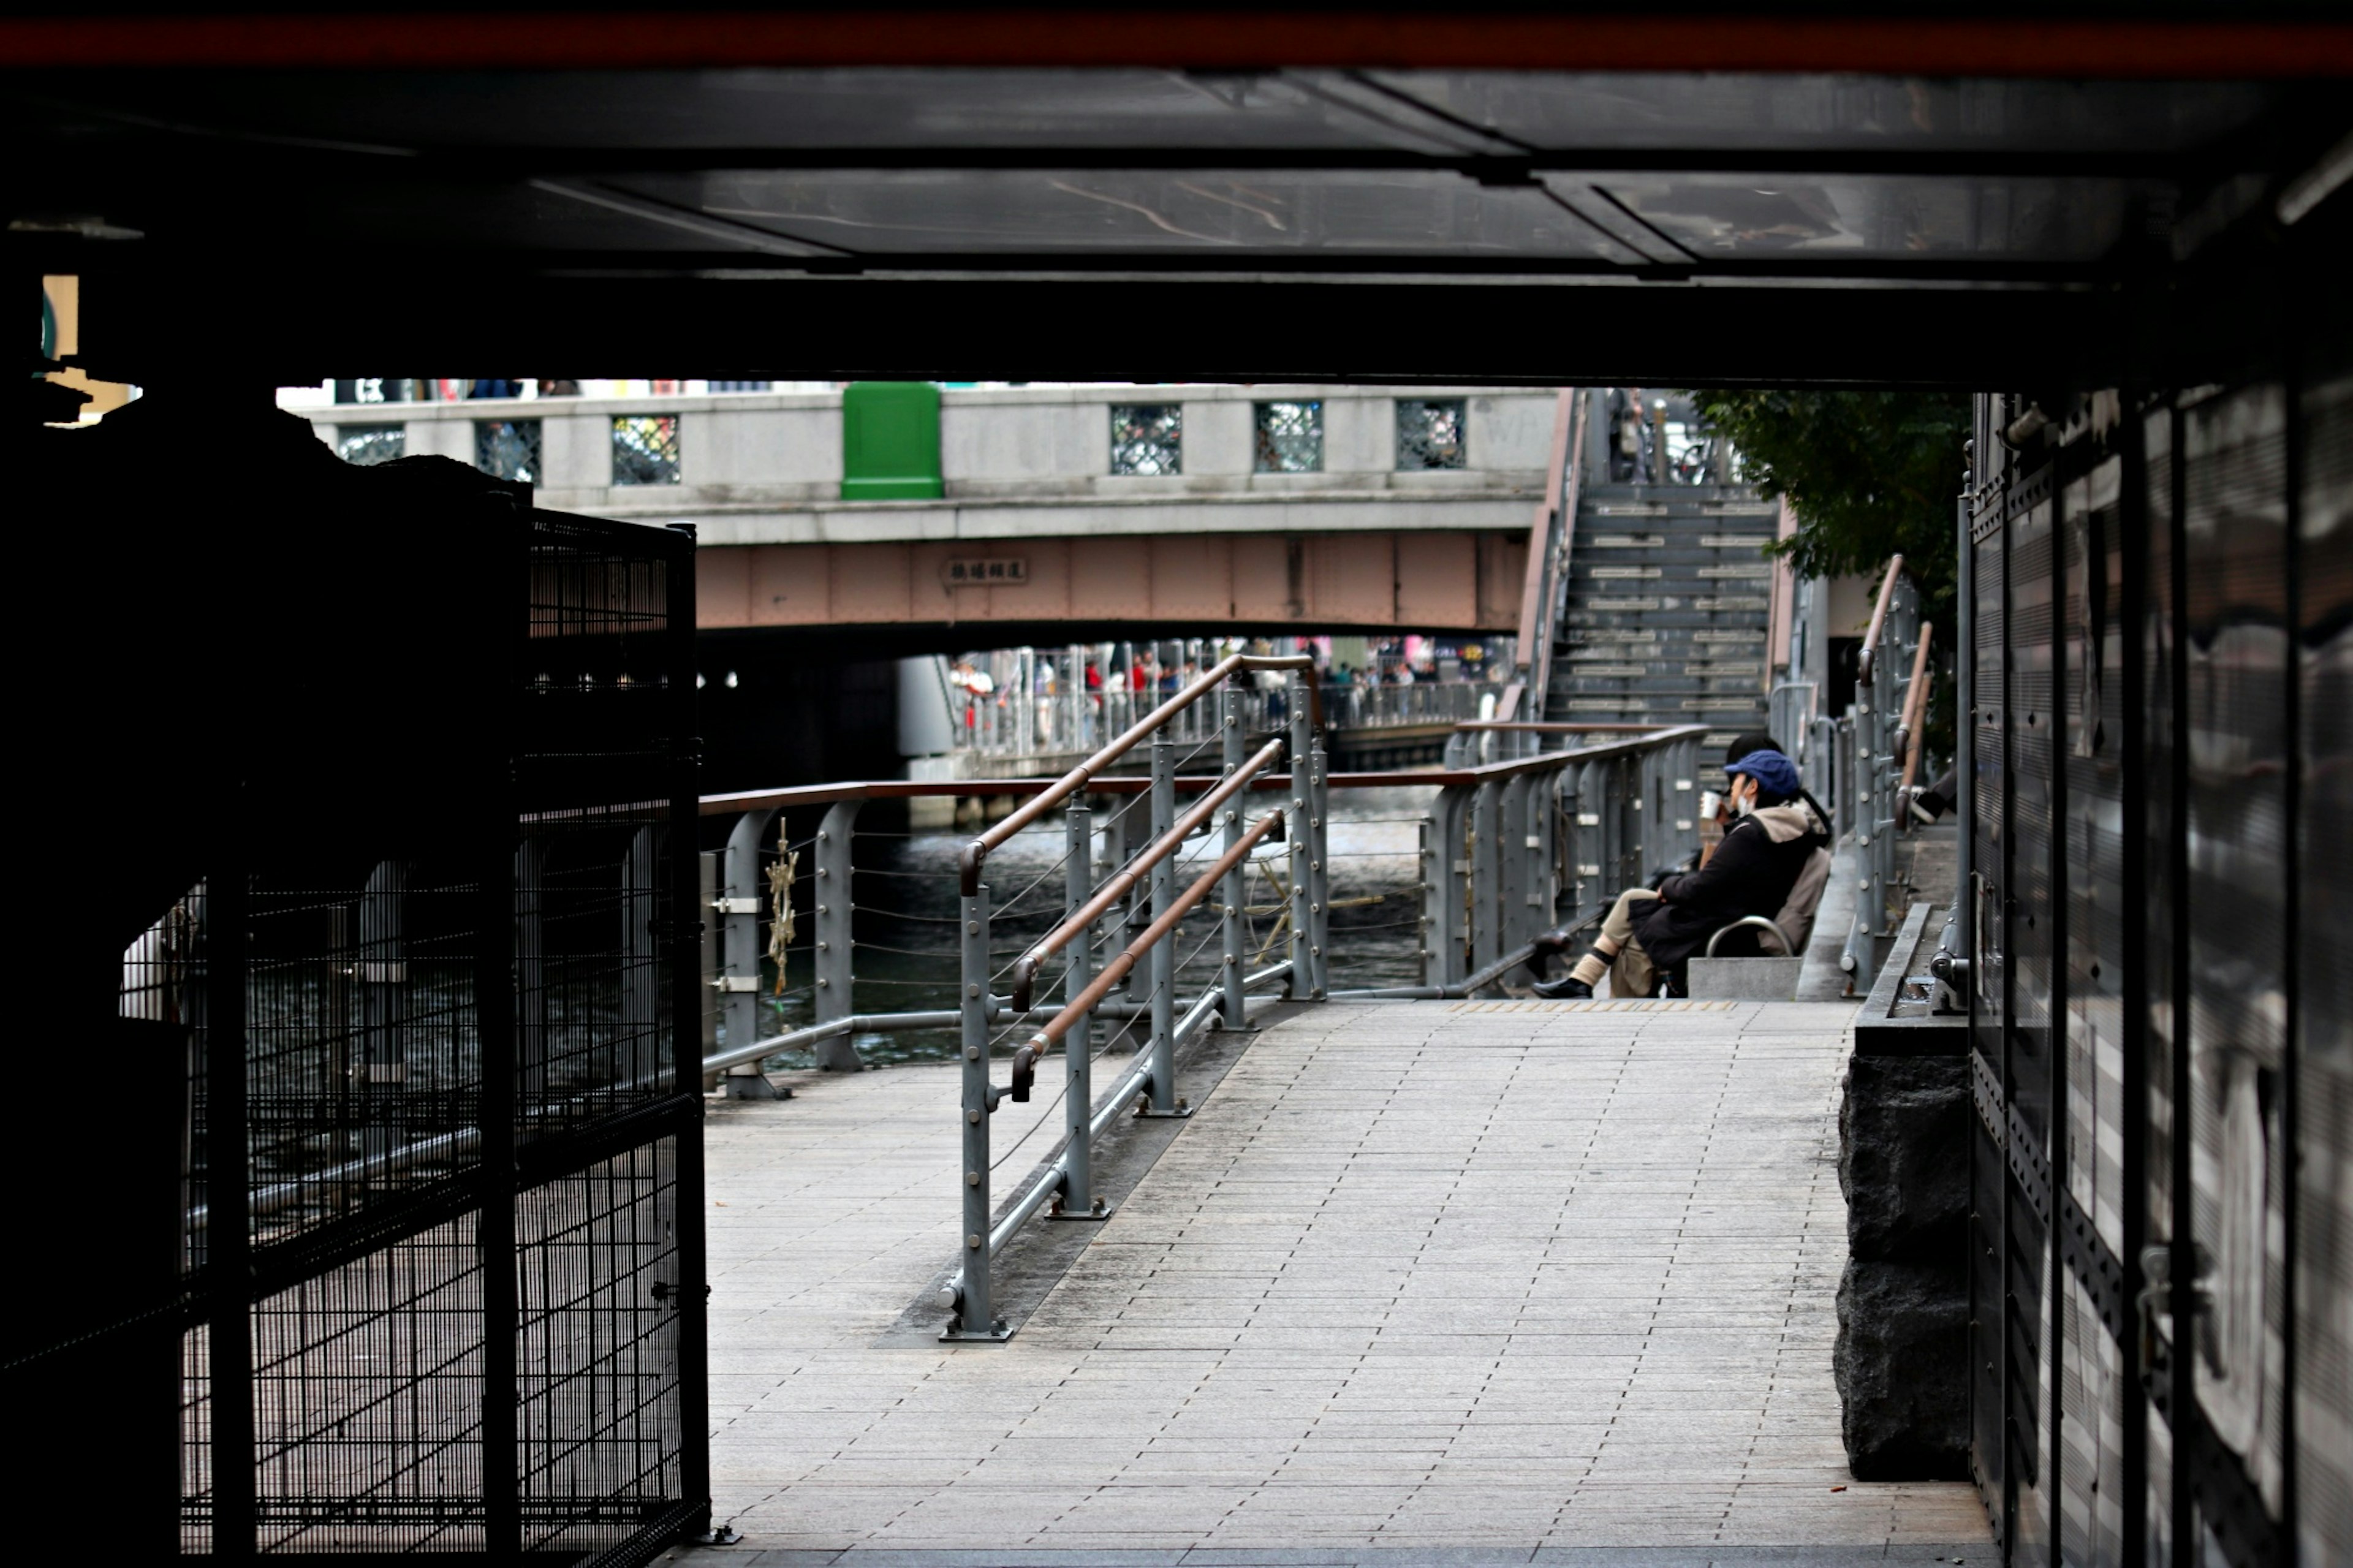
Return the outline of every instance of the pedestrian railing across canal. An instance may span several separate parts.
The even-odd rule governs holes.
[[[1042,1211],[1080,1219],[1106,1212],[1093,1184],[1092,1143],[1118,1116],[1187,1116],[1178,1052],[1201,1029],[1238,1026],[1278,1002],[1459,997],[1485,992],[1530,962],[1546,930],[1599,920],[1619,889],[1689,858],[1699,845],[1695,787],[1701,725],[1614,732],[1559,724],[1518,742],[1527,754],[1479,766],[1334,775],[1324,755],[1326,713],[1306,658],[1234,655],[1212,666],[1060,778],[996,783],[1023,804],[957,852],[952,914],[906,917],[953,925],[953,1006],[860,1013],[856,1002],[854,820],[866,802],[955,790],[955,783],[879,782],[705,796],[704,816],[733,819],[724,847],[705,855],[708,1078],[750,1095],[770,1092],[761,1064],[786,1052],[818,1048],[821,1064],[856,1066],[850,1038],[951,1029],[960,1067],[962,1255],[943,1301],[948,1340],[1002,1340],[991,1263],[1021,1226]],[[1334,797],[1394,801],[1401,790],[1423,799],[1413,850],[1366,853],[1411,866],[1406,886],[1335,900]],[[1002,1205],[993,1191],[992,1114],[1005,1099],[1026,1101],[1059,1058],[1062,1144]],[[1419,980],[1335,988],[1335,910],[1395,900],[1414,910],[1401,921]],[[807,957],[814,1022],[780,1032],[763,1028],[764,959]],[[1253,679],[1270,670],[1287,681],[1282,731],[1254,746],[1265,704]],[[780,813],[824,810],[810,837],[770,850]],[[1219,748],[1217,772],[1187,772],[1179,736]],[[1059,811],[1063,848],[1041,867],[1034,847]],[[1094,1068],[1122,1042],[1133,1052],[1098,1093]],[[791,902],[803,851],[814,861],[804,902]]]

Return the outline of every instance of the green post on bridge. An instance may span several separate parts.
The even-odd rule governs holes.
[[[844,500],[934,500],[944,497],[939,439],[940,390],[930,382],[857,382],[847,384],[843,393],[843,477],[840,494]]]

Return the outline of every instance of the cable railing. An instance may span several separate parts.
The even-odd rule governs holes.
[[[1009,685],[983,692],[953,687],[950,703],[950,754],[993,759],[1046,759],[1093,749],[1108,736],[1122,733],[1166,699],[1166,689],[1133,688],[1121,679],[1093,690],[1068,672],[1086,666],[1080,651],[1017,649],[1014,678],[1029,688]],[[1482,719],[1503,702],[1507,688],[1484,679],[1419,680],[1407,684],[1323,679],[1314,689],[1335,730],[1348,731],[1439,726]],[[1287,728],[1290,696],[1287,682],[1240,692],[1243,726],[1252,733],[1272,733]],[[1212,738],[1216,715],[1204,710],[1187,710],[1173,731],[1179,742]]]
[[[968,789],[950,781],[879,781],[704,797],[705,816],[734,816],[724,848],[705,856],[713,921],[705,943],[712,972],[704,1073],[739,1093],[771,1092],[761,1065],[789,1051],[836,1049],[835,1066],[858,1066],[852,1038],[941,1032],[960,1068],[962,1254],[943,1294],[946,1340],[1003,1340],[993,1265],[1015,1235],[1039,1213],[1083,1220],[1109,1213],[1093,1178],[1094,1142],[1121,1116],[1185,1117],[1178,1054],[1203,1029],[1243,1027],[1271,1005],[1475,995],[1507,981],[1556,923],[1597,921],[1618,892],[1696,854],[1695,775],[1703,727],[1534,726],[1564,748],[1484,765],[1333,775],[1324,752],[1324,715],[1304,658],[1231,658],[1211,667],[1064,775],[993,784],[1023,803],[988,830],[887,878],[894,891],[923,890],[939,913],[904,910],[878,929],[909,945],[873,940],[882,911],[857,901],[855,845],[907,855],[917,840],[855,829],[863,804]],[[998,1150],[990,1131],[1002,1102],[1029,1100],[1059,1053],[1061,1141],[1000,1205],[993,1174],[1037,1130]],[[931,1006],[861,1011],[853,991],[877,983],[852,963],[854,954],[923,963]],[[1247,679],[1270,668],[1287,679],[1284,732],[1253,748]],[[759,1027],[781,998],[757,994],[770,973],[815,1019],[782,1032]],[[813,834],[764,852],[779,813],[823,812]],[[1122,1044],[1132,1052],[1105,1093],[1095,1092],[1095,1066]],[[1335,795],[1365,802],[1343,825],[1343,853],[1334,855]],[[1115,771],[1135,751],[1147,754],[1148,773]],[[852,913],[867,910],[867,941],[855,942]],[[1214,744],[1217,771],[1187,771]],[[1354,968],[1365,983],[1335,986],[1335,974]],[[997,1058],[1011,1058],[1008,1081],[994,1081]]]

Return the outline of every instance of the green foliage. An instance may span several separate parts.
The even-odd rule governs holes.
[[[1788,496],[1799,529],[1781,548],[1806,575],[1877,574],[1891,555],[1900,552],[1947,647],[1956,577],[1956,499],[1961,488],[1971,413],[1967,395],[1905,392],[1736,391],[1694,395],[1707,424],[1728,437],[1743,460],[1745,478],[1768,497]]]

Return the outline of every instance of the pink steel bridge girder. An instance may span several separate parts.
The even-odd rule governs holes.
[[[1512,631],[1518,623],[1526,539],[1502,532],[1433,530],[1355,532],[1164,534],[956,541],[708,546],[697,553],[697,623],[702,629],[853,626],[1134,622],[1139,625],[1297,625],[1303,630],[1377,629]],[[1020,581],[976,585],[951,580],[955,563],[981,559],[1020,562]]]

